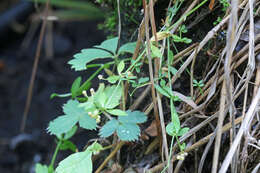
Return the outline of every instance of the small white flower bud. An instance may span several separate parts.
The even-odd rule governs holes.
[[[98,79],[101,80],[103,79],[103,76],[102,75],[98,75]]]
[[[95,91],[92,87],[90,90],[92,97],[95,93]]]
[[[88,97],[87,94],[86,90],[83,90],[82,93],[85,97]]]

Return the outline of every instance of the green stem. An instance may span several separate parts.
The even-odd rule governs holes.
[[[114,64],[112,63],[108,63],[103,65],[102,65],[95,71],[96,72],[92,74],[82,85],[79,89],[79,91],[77,95],[77,96],[80,95],[81,95],[82,91],[89,87],[91,80],[93,80],[99,73],[101,71],[105,68],[108,68],[110,64]]]
[[[167,166],[163,169],[161,173],[164,173],[166,171],[170,164],[172,154],[172,150],[173,146],[174,136],[172,136],[171,144],[170,148],[170,152],[168,161],[167,162]]]
[[[59,141],[57,145],[54,153],[49,167],[51,167],[53,169],[57,154],[59,150],[63,140],[63,136],[60,140],[59,138]]]
[[[176,26],[174,25],[178,25],[181,21],[185,19],[194,12],[208,1],[209,0],[205,0],[202,2],[190,11],[185,15],[180,18],[175,24],[168,28],[170,29],[167,30],[170,30]]]

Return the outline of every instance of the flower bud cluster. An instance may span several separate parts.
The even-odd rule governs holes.
[[[96,119],[96,122],[99,123],[100,123],[101,119],[100,114],[99,116],[99,112],[100,111],[96,110],[93,112],[88,112],[88,115],[92,118]]]

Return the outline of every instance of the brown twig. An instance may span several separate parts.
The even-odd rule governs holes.
[[[96,173],[100,173],[105,166],[108,162],[108,161],[114,157],[116,155],[117,151],[121,149],[121,147],[126,143],[124,141],[120,141],[116,146],[115,148],[103,162],[98,168],[95,172]]]
[[[34,62],[32,72],[29,86],[27,96],[25,108],[23,114],[23,116],[20,128],[20,132],[24,132],[27,119],[31,103],[35,79],[38,66],[39,59],[40,57],[42,44],[47,22],[48,11],[49,7],[49,1],[51,0],[47,0],[45,8],[45,14],[43,19],[43,23],[41,27],[40,35],[37,46]]]

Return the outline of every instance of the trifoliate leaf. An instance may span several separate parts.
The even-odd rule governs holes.
[[[111,110],[106,110],[107,112],[113,115],[120,116],[125,116],[128,114],[126,112],[119,109],[113,109]]]
[[[123,71],[125,67],[124,61],[122,61],[118,64],[117,68],[118,74],[121,74],[122,70]]]
[[[91,127],[86,129],[93,129],[93,125],[94,126],[96,127],[96,123],[94,124],[93,124],[94,122],[95,120],[89,117],[88,113],[83,109],[85,108],[79,107],[79,105],[80,103],[76,100],[69,100],[67,104],[64,105],[63,109],[64,113],[70,116],[74,116],[78,118],[78,120],[83,119],[83,121],[88,120],[89,120],[90,125]],[[91,121],[91,119],[94,120],[94,121]]]
[[[125,124],[120,124],[118,128],[117,129],[117,133],[120,140],[127,141],[132,141],[137,140],[139,135],[140,135],[140,129],[138,125],[133,123],[123,123]]]
[[[96,128],[96,123],[95,119],[91,118],[88,114],[84,109],[83,107],[79,107],[79,102],[76,100],[69,100],[63,107],[63,113],[64,111],[65,115],[59,117],[54,120],[55,121],[50,122],[50,124],[48,128],[48,130],[51,134],[60,135],[67,132],[79,121],[81,127],[86,128],[84,129],[89,129],[91,130]]]
[[[117,119],[122,123],[142,123],[146,121],[147,119],[146,115],[142,112],[138,111],[135,111],[131,112],[131,110],[128,110],[127,112],[126,110],[127,116],[121,116]]]
[[[108,109],[112,109],[119,105],[120,104],[120,100],[122,95],[122,88],[123,87],[114,85],[112,86],[107,86],[104,91],[106,93],[107,99],[106,103],[105,104],[105,108]]]
[[[60,135],[67,132],[77,123],[78,119],[78,117],[76,116],[62,115],[64,116],[60,116],[49,123],[48,132],[50,132],[50,134]]]
[[[88,173],[92,173],[92,159],[91,161],[92,152],[91,152],[88,150],[84,151],[86,152],[81,152],[75,153],[69,156],[65,159],[59,163],[58,167],[56,168],[55,172],[60,173],[84,173],[82,172]]]
[[[115,56],[116,52],[116,51],[118,43],[118,37],[113,38],[108,40],[105,40],[105,41],[100,44],[102,45],[94,46],[95,47],[100,48],[111,51]]]
[[[48,173],[48,167],[46,165],[42,165],[39,163],[37,163],[35,167],[35,173]]]
[[[94,60],[102,58],[108,58],[113,56],[108,52],[104,50],[100,49],[95,49],[91,48],[93,49],[84,49],[79,53],[75,55],[74,54],[74,59],[71,60],[67,63],[70,64],[72,69],[75,69],[75,71],[86,70],[86,64]]]
[[[99,134],[100,136],[105,138],[111,135],[115,132],[119,125],[119,122],[115,119],[111,119],[113,120],[108,121],[100,130]]]
[[[136,44],[136,42],[130,42],[132,43],[127,43],[121,46],[119,50],[119,54],[127,52],[128,53],[132,53],[133,54],[135,50]]]

